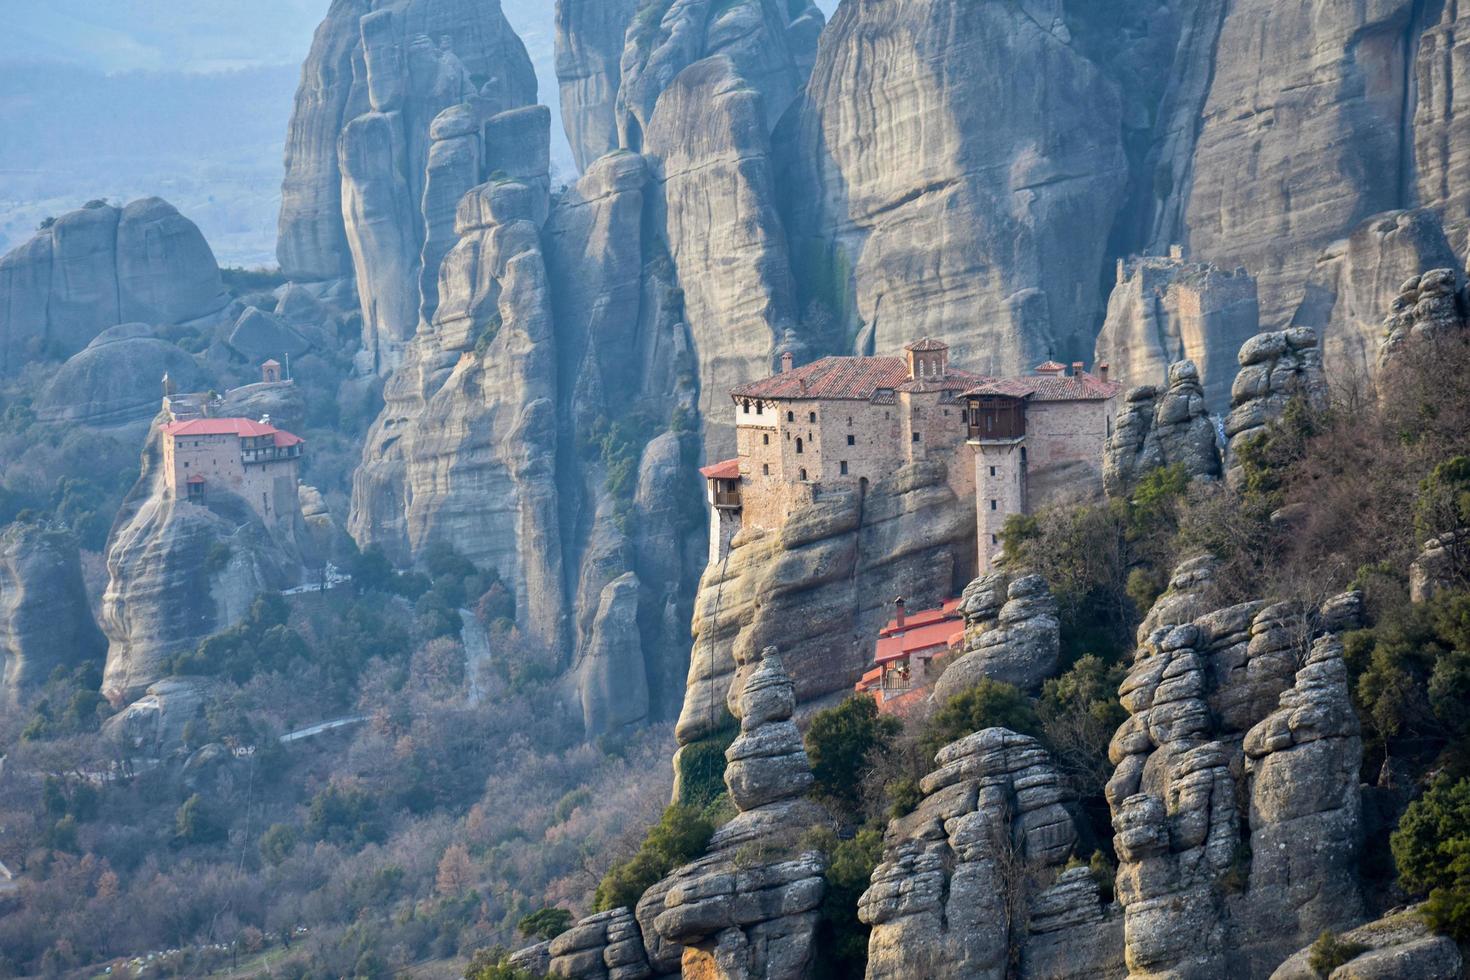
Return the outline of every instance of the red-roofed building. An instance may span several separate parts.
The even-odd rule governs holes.
[[[304,440],[270,424],[268,415],[260,420],[203,417],[170,422],[162,428],[164,474],[170,493],[177,497],[182,487],[185,499],[200,504],[213,491],[225,491],[240,497],[268,522],[299,507],[297,493],[300,460],[304,449]]]
[[[904,599],[896,600],[898,615],[880,631],[875,651],[874,665],[855,686],[855,692],[872,694],[883,713],[900,713],[925,695],[939,674],[938,663],[963,646],[964,619],[958,608],[960,599],[946,600],[940,607],[922,611],[911,616],[905,616]]]

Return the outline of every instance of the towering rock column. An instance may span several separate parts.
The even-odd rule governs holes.
[[[57,667],[68,670],[90,661],[99,662],[105,652],[105,642],[93,619],[83,585],[77,540],[68,531],[15,522],[0,531],[0,704],[14,698],[24,688],[43,684]]]
[[[1309,406],[1322,407],[1328,395],[1316,331],[1309,328],[1297,327],[1286,330],[1262,333],[1243,345],[1238,356],[1241,368],[1232,386],[1232,408],[1224,423],[1224,435],[1229,444],[1226,460],[1226,476],[1234,485],[1244,477],[1237,458],[1241,447],[1265,434],[1267,425],[1276,420],[1293,399],[1301,399]]]
[[[1104,487],[1110,497],[1126,497],[1149,472],[1178,464],[1190,479],[1213,480],[1220,478],[1222,467],[1215,423],[1207,408],[1198,370],[1192,361],[1181,361],[1169,367],[1167,387],[1162,390],[1150,385],[1131,389],[1125,394],[1104,453]]]

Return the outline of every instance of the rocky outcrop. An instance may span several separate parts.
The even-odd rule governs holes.
[[[1159,625],[1141,642],[1119,696],[1130,717],[1115,733],[1108,753],[1116,768],[1106,787],[1120,863],[1116,891],[1125,913],[1125,947],[1130,976],[1209,976],[1237,963],[1249,975],[1264,975],[1288,953],[1325,929],[1351,924],[1361,911],[1353,869],[1358,839],[1358,774],[1362,754],[1339,642],[1320,631],[1356,628],[1362,604],[1352,594],[1329,602],[1319,612],[1250,603],[1207,612],[1186,623]],[[1315,631],[1320,635],[1308,657],[1304,649]]]
[[[924,799],[912,814],[893,820],[886,831],[883,857],[859,903],[858,917],[870,926],[868,980],[919,980],[924,977],[1005,979],[1015,961],[1025,964],[1021,975],[1037,977],[1119,976],[1122,924],[1117,909],[1104,906],[1098,884],[1085,867],[1062,872],[1080,837],[1070,807],[1074,803],[1049,755],[1034,738],[991,727],[940,749],[936,769],[921,781]]]
[[[1411,600],[1416,603],[1428,602],[1441,593],[1458,587],[1470,565],[1470,529],[1462,529],[1426,540],[1409,569],[1409,583]]]
[[[621,78],[621,63],[626,29],[639,5],[638,0],[556,0],[556,73],[559,84],[562,119],[577,167],[585,172],[596,159],[619,146],[616,105]]]
[[[1435,209],[1443,218],[1447,237],[1462,255],[1470,227],[1470,171],[1470,108],[1466,104],[1470,88],[1465,47],[1470,38],[1463,28],[1462,12],[1470,16],[1470,12],[1457,0],[1440,4],[1440,19],[1417,38],[1418,48],[1413,68],[1414,76],[1413,158],[1418,204]]]
[[[258,364],[268,359],[283,361],[291,357],[299,357],[310,349],[310,343],[279,317],[251,306],[242,311],[225,342],[231,350],[252,364]]]
[[[552,650],[561,650],[566,608],[555,462],[557,449],[555,340],[546,271],[535,217],[538,191],[516,181],[484,184],[462,200],[456,225],[462,238],[441,265],[439,308],[432,329],[423,330],[384,389],[385,408],[368,435],[363,464],[356,473],[349,530],[360,545],[379,544],[395,562],[405,565],[428,543],[443,539],[480,567],[495,569],[516,595],[517,625]]]
[[[68,670],[90,661],[101,661],[106,644],[94,621],[82,580],[78,544],[74,536],[64,529],[26,523],[13,523],[0,530],[0,698],[11,700],[23,689],[44,683],[56,668]]]
[[[213,254],[196,226],[160,198],[144,198],[121,208],[98,202],[55,219],[27,242],[0,258],[0,374],[14,373],[30,360],[68,357],[84,348],[103,331],[118,324],[140,322],[156,325],[187,323],[220,311],[228,304]]]
[[[297,486],[277,479],[271,511],[278,516],[267,524],[247,502],[223,489],[210,493],[203,503],[178,499],[168,491],[161,463],[162,439],[156,424],[148,437],[140,479],[127,496],[110,533],[107,548],[108,583],[103,595],[99,619],[109,645],[102,689],[111,697],[132,700],[169,673],[169,659],[196,646],[199,641],[241,620],[259,593],[296,585],[302,575],[303,543],[309,539],[300,515]]]
[[[176,345],[156,337],[152,328],[142,323],[122,324],[103,331],[82,350],[68,359],[52,376],[33,403],[38,420],[104,428],[146,423],[156,414],[165,376],[176,391],[198,391],[208,387],[208,377],[195,358]]]
[[[537,87],[528,56],[495,2],[473,3],[462,0],[337,0],[319,28],[305,66],[287,143],[278,253],[283,271],[293,279],[327,279],[355,271],[364,324],[364,368],[389,371],[420,321],[421,300],[432,318],[438,259],[447,251],[458,197],[490,175],[482,167],[488,155],[465,146],[493,138],[479,126],[498,113],[534,103]],[[456,118],[442,123],[438,116],[453,108]],[[431,289],[422,297],[421,271]],[[456,125],[470,119],[468,131]]]
[[[727,422],[729,388],[771,372],[776,344],[796,323],[796,297],[784,232],[777,208],[775,174],[762,117],[764,102],[728,56],[720,55],[700,61],[681,72],[662,94],[645,133],[644,149],[657,189],[651,218],[666,244],[684,297],[685,314],[699,371],[700,410],[704,420],[706,455],[713,460],[734,449],[733,425]]]
[[[1457,944],[1447,936],[1433,934],[1423,921],[1419,907],[1393,912],[1379,919],[1346,931],[1339,937],[1344,943],[1364,947],[1363,951],[1327,974],[1325,980],[1397,980],[1402,977],[1417,980],[1457,980],[1462,976],[1463,960]],[[1323,975],[1311,966],[1311,948],[1307,947],[1287,958],[1270,976],[1270,980],[1323,980]]]
[[[1032,574],[1016,577],[1006,585],[1006,601],[991,618],[991,607],[981,598],[993,591],[995,574],[974,581],[962,597],[967,626],[964,647],[945,668],[935,685],[933,700],[940,705],[986,678],[1010,684],[1024,690],[1036,690],[1046,678],[1055,675],[1060,659],[1060,627],[1057,603],[1042,576]]]
[[[1452,268],[1436,268],[1414,275],[1403,282],[1383,321],[1381,346],[1378,352],[1378,365],[1383,367],[1403,345],[1420,338],[1447,337],[1464,331],[1470,321],[1470,303],[1466,300],[1461,284],[1461,276]]]
[[[1171,365],[1187,360],[1197,366],[1206,408],[1219,415],[1228,409],[1230,385],[1237,370],[1236,355],[1241,345],[1260,330],[1255,280],[1242,269],[1229,271],[1172,257],[1142,257],[1119,262],[1117,282],[1109,298],[1106,318],[1095,345],[1095,363],[1109,365],[1112,379],[1136,387],[1168,384]]]
[[[1258,280],[1263,327],[1277,330],[1289,323],[1320,253],[1371,216],[1404,206],[1409,195],[1403,176],[1412,172],[1411,62],[1419,5],[1407,0],[1320,7],[1254,0],[1226,5],[1205,4],[1202,13],[1218,17],[1209,65],[1203,105],[1181,104],[1180,132],[1193,139],[1185,164],[1166,187],[1180,198],[1188,244],[1198,258],[1227,267],[1245,266]]]
[[[1381,340],[1384,310],[1395,307],[1405,288],[1400,284],[1426,270],[1455,264],[1455,255],[1435,212],[1420,209],[1373,216],[1358,226],[1349,236],[1328,246],[1319,258],[1291,324],[1313,328],[1320,339],[1325,368],[1336,375],[1364,374],[1373,369]]]
[[[826,346],[843,351],[894,351],[913,338],[927,335],[950,344],[953,361],[986,373],[1018,373],[1048,358],[1091,349],[1102,305],[1096,284],[1127,178],[1118,88],[1075,44],[1060,0],[1016,4],[972,3],[965,0],[901,0],[883,3],[844,3],[828,26],[790,138],[786,206],[803,298],[825,306],[836,322]]]
[[[1295,327],[1282,331],[1261,333],[1243,345],[1238,356],[1241,368],[1232,386],[1232,408],[1224,423],[1224,436],[1228,441],[1227,478],[1235,483],[1242,475],[1236,456],[1242,446],[1264,434],[1266,426],[1278,418],[1293,399],[1300,399],[1310,407],[1322,407],[1328,394],[1316,332],[1309,328]]]
[[[103,734],[130,753],[157,758],[172,755],[184,749],[183,732],[189,722],[199,716],[217,695],[218,681],[212,678],[179,676],[165,678],[149,685],[142,695],[106,720],[103,726]]]
[[[547,961],[545,966],[533,974],[580,979],[604,978],[611,980],[641,980],[651,975],[639,926],[631,911],[624,907],[590,916],[546,944]],[[535,958],[528,949],[517,955],[516,962],[526,968],[533,967]]]
[[[1149,472],[1178,465],[1190,479],[1211,480],[1219,479],[1222,469],[1215,424],[1209,412],[1197,368],[1192,361],[1181,361],[1169,367],[1167,387],[1162,390],[1152,386],[1133,388],[1126,393],[1106,445],[1103,470],[1104,488],[1109,497],[1126,497]]]
[[[810,505],[796,511],[778,533],[749,528],[737,535],[726,561],[705,570],[696,602],[687,689],[676,734],[683,744],[720,730],[742,687],[740,678],[755,667],[759,649],[780,642],[799,702],[806,704],[848,692],[870,662],[871,650],[854,638],[872,635],[889,616],[889,597],[900,594],[938,600],[951,593],[974,546],[974,500],[959,498],[947,483],[943,463],[927,460],[900,469],[889,479],[873,484],[865,499],[854,493],[825,493]]]

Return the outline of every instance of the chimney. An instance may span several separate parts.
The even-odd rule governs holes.
[[[1108,362],[1100,362],[1097,366],[1097,375],[1101,381],[1106,382],[1108,381],[1109,370],[1110,366]]]
[[[896,598],[895,603],[896,612],[895,617],[896,629],[900,630],[904,629],[906,621],[906,604],[904,598],[901,596]]]
[[[1079,377],[1083,376],[1085,373],[1085,362],[1079,361],[1074,361],[1072,364],[1072,372],[1074,376]]]
[[[793,367],[794,357],[791,351],[782,352],[780,373],[789,373]]]

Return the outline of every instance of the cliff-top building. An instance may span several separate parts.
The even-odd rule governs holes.
[[[272,521],[297,506],[299,467],[305,441],[291,433],[272,426],[267,415],[258,422],[243,418],[198,418],[170,422],[162,428],[164,474],[170,495],[199,503],[213,490],[226,490],[244,499],[265,521]]]
[[[1079,362],[1067,376],[1065,366],[1051,361],[1038,367],[1035,376],[999,379],[978,376],[949,366],[947,345],[927,338],[908,345],[903,357],[827,357],[796,369],[784,354],[781,373],[733,388],[738,457],[703,468],[711,514],[710,562],[722,561],[735,534],[744,526],[779,529],[795,509],[834,489],[865,492],[872,483],[917,460],[938,458],[947,463],[949,484],[958,496],[977,500],[979,571],[988,570],[1003,520],[1078,485],[1090,492],[1101,485],[1102,453],[1120,386],[1085,371]]]

